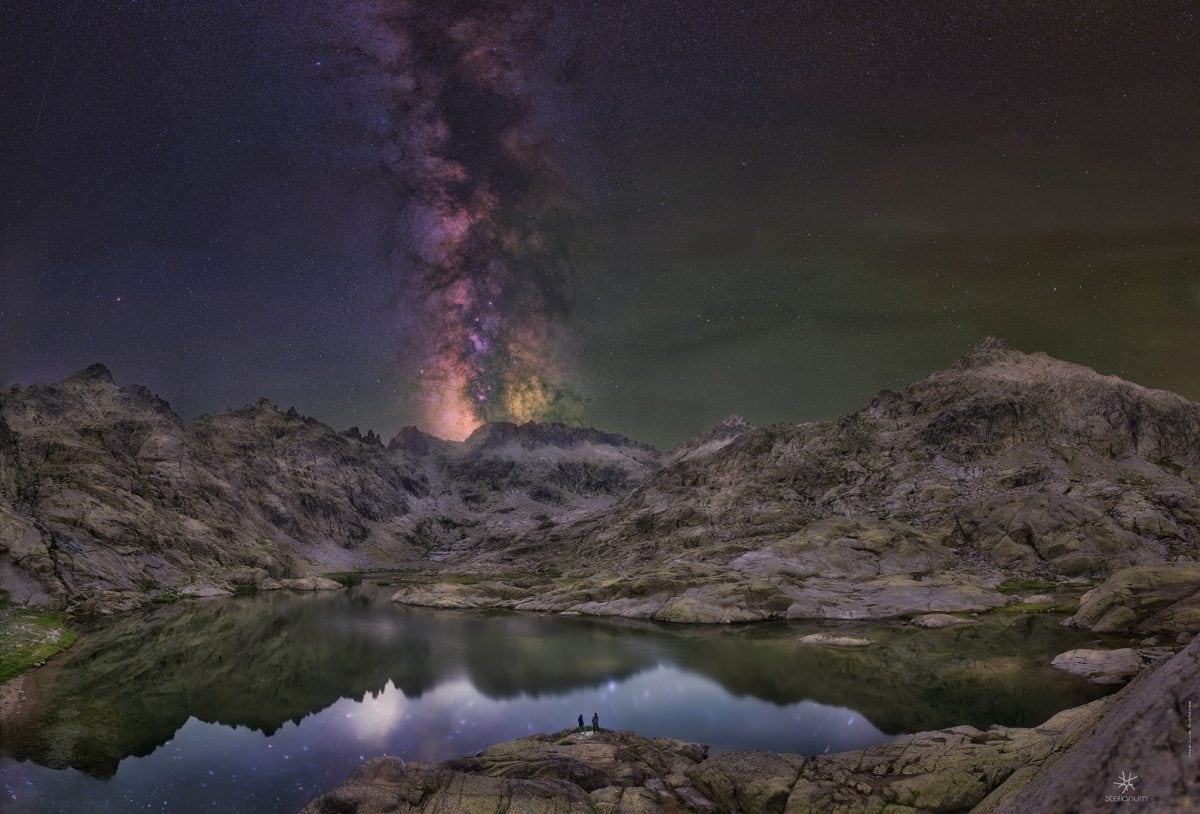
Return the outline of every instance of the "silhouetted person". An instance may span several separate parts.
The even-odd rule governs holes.
[[[599,729],[599,721],[598,714],[594,712],[592,719],[592,729],[593,733],[598,733]]]
[[[581,713],[578,717],[578,733],[585,733],[585,724],[584,717]]]

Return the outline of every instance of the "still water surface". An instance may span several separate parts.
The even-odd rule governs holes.
[[[369,587],[323,596],[276,594],[179,603],[127,618],[90,634],[26,681],[27,699],[0,735],[0,790],[4,812],[81,811],[292,811],[337,784],[362,760],[385,753],[417,760],[438,760],[470,753],[525,733],[555,731],[598,712],[602,726],[708,743],[714,751],[765,749],[815,754],[880,744],[899,734],[962,724],[1034,725],[1061,709],[1094,699],[1105,691],[1047,668],[1050,657],[1085,641],[1050,617],[993,617],[972,626],[938,631],[879,625],[842,626],[874,640],[868,649],[842,650],[799,644],[798,638],[820,626],[776,624],[711,629],[544,616],[429,611],[392,606],[385,588]]]

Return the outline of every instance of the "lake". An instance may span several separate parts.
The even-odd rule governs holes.
[[[597,712],[602,726],[707,743],[715,751],[762,749],[816,754],[878,745],[902,733],[959,725],[1036,725],[1060,710],[1111,692],[1048,668],[1054,654],[1089,642],[1089,636],[1060,627],[1061,617],[992,615],[970,626],[931,631],[903,625],[840,623],[835,629],[871,638],[871,647],[849,650],[802,644],[799,636],[832,627],[809,623],[698,627],[540,615],[436,611],[394,606],[389,588],[367,585],[323,596],[277,593],[170,604],[130,616],[93,631],[24,682],[28,697],[0,734],[0,787],[4,812],[153,811],[290,812],[342,781],[358,762],[381,753],[432,761],[463,755],[527,733],[561,730]]]

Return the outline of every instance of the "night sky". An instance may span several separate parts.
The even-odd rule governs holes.
[[[986,334],[1200,400],[1200,6],[1187,2],[638,2],[162,1],[7,0],[0,11],[0,383],[50,381],[102,360],[122,383],[146,383],[186,417],[268,398],[334,424],[391,433],[407,423],[459,438],[482,420],[562,418],[668,447],[736,412],[755,423],[831,418],[947,364]]]

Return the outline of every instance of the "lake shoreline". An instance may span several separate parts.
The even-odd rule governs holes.
[[[895,806],[903,809],[974,812],[977,814],[1063,809],[1068,803],[1074,811],[1106,811],[1105,793],[1116,765],[1137,767],[1152,783],[1145,783],[1147,810],[1182,810],[1200,794],[1200,773],[1193,758],[1184,756],[1184,711],[1200,700],[1200,688],[1193,681],[1200,664],[1200,637],[1197,637],[1183,651],[1144,673],[1115,695],[1058,713],[1038,727],[1023,729],[992,727],[984,732],[969,726],[913,734],[882,746],[814,758],[769,752],[728,753],[709,758],[706,746],[667,739],[651,739],[627,731],[580,734],[567,730],[500,743],[479,753],[439,764],[412,763],[389,757],[378,757],[357,768],[340,786],[308,803],[301,814],[401,814],[438,810],[438,805],[467,803],[482,810],[524,810],[553,804],[555,810],[581,814],[616,814],[625,811],[741,812],[742,814],[812,814],[831,810],[881,811]],[[1187,719],[1187,755],[1191,754],[1190,718]]]
[[[160,605],[92,627],[68,652],[21,680],[28,697],[5,723],[3,775],[33,806],[16,811],[48,811],[89,800],[120,800],[126,811],[164,793],[185,811],[198,783],[208,783],[207,798],[231,811],[293,811],[318,793],[336,786],[362,758],[391,753],[413,760],[443,760],[530,732],[551,731],[597,710],[603,725],[714,745],[713,751],[840,752],[956,725],[1026,727],[1113,692],[1050,668],[1055,653],[1089,644],[1088,634],[1060,626],[1058,617],[1001,613],[940,629],[893,622],[774,622],[740,625],[671,625],[639,619],[612,619],[501,611],[440,611],[391,603],[389,586],[364,585],[351,591],[271,592]],[[251,792],[259,796],[253,807],[230,796]],[[249,766],[257,773],[229,786],[231,772],[243,776]]]

